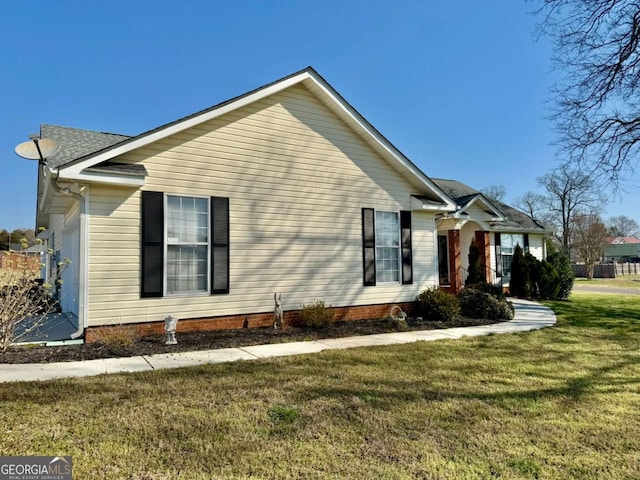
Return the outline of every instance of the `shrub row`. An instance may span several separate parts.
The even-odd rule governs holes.
[[[552,299],[566,299],[569,295],[573,285],[574,275],[568,256],[555,248],[552,244],[547,243],[548,253],[547,260],[540,261],[528,252],[524,253],[521,247],[517,245],[514,251],[511,267],[511,276],[509,284],[510,293],[515,296],[531,298]]]
[[[500,288],[486,283],[479,283],[468,286],[457,295],[434,288],[427,289],[420,293],[416,299],[420,314],[429,319],[440,321],[453,321],[461,315],[472,318],[485,318],[493,320],[509,320],[513,318],[513,307],[505,298]]]

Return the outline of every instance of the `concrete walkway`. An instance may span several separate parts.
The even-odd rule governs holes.
[[[37,381],[73,377],[80,377],[114,373],[148,371],[159,369],[175,368],[272,357],[316,353],[324,350],[411,343],[418,341],[429,341],[445,339],[457,339],[467,336],[478,336],[531,331],[555,325],[556,317],[550,309],[536,303],[518,299],[511,299],[515,308],[515,316],[513,320],[490,325],[433,330],[400,332],[362,336],[289,343],[273,344],[213,350],[160,354],[144,356],[115,358],[44,364],[0,364],[0,382],[27,381]]]

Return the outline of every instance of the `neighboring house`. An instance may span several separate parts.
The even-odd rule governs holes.
[[[54,252],[49,268],[50,276],[62,275],[60,298],[62,310],[78,317],[78,335],[92,342],[104,327],[130,324],[143,333],[162,332],[164,319],[173,314],[180,319],[178,330],[265,326],[273,323],[274,292],[282,293],[285,316],[295,316],[301,305],[319,299],[333,306],[338,319],[352,319],[387,315],[392,305],[410,308],[418,292],[438,285],[438,233],[461,232],[458,253],[468,245],[465,217],[479,230],[529,236],[530,249],[542,256],[541,226],[520,227],[504,214],[502,204],[494,206],[484,197],[461,204],[445,191],[446,181],[433,182],[371,125],[310,67],[256,90],[133,137],[46,125],[41,126],[41,137],[57,139],[63,147],[39,169],[37,226],[47,228],[40,236]],[[61,271],[55,266],[66,257],[72,262]]]
[[[640,261],[640,239],[633,237],[613,237],[608,239],[607,244],[604,248],[603,255],[605,262],[636,262]]]
[[[439,282],[440,286],[454,293],[459,291],[464,284],[469,266],[468,256],[470,244],[474,238],[480,249],[482,262],[485,266],[485,278],[487,282],[508,287],[511,271],[511,261],[515,247],[519,244],[525,252],[529,252],[540,260],[546,257],[544,237],[548,233],[543,225],[527,215],[504,203],[490,199],[480,192],[458,181],[441,179],[431,180],[457,204],[456,210],[436,214]]]

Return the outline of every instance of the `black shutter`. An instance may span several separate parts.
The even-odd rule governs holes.
[[[164,241],[164,196],[162,192],[142,191],[141,200],[141,297],[161,297],[163,293]]]
[[[413,284],[412,258],[412,218],[411,211],[401,211],[400,214],[401,240],[402,275],[402,284]]]
[[[526,233],[523,235],[524,239],[524,244],[523,248],[525,253],[529,253],[530,249],[529,242],[529,235],[530,234]]]
[[[211,197],[211,212],[210,216],[211,232],[211,266],[210,270],[211,278],[211,294],[229,294],[229,288],[229,199],[222,197]]]
[[[363,282],[364,286],[376,286],[375,250],[375,216],[374,209],[368,208],[362,208],[362,230],[363,252]]]
[[[495,233],[495,242],[496,264],[496,275],[502,278],[503,274],[502,263],[501,246],[501,242],[500,233]]]

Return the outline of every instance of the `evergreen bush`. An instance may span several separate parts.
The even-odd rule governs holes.
[[[485,292],[471,288],[465,288],[458,296],[462,315],[472,318],[484,318],[494,320],[509,320],[513,318],[513,309],[510,303],[503,297],[497,297]]]
[[[561,286],[560,276],[556,268],[552,264],[545,260],[543,260],[540,264],[539,296],[543,299],[555,299],[559,297]]]
[[[480,282],[466,285],[466,289],[473,289],[482,291],[491,295],[498,298],[505,298],[502,286],[500,285],[495,285],[482,281],[484,282]]]
[[[484,268],[481,257],[481,252],[477,242],[473,239],[470,244],[468,256],[468,275],[465,283],[470,285],[485,281],[485,275]]]
[[[511,266],[511,274],[509,282],[509,289],[512,296],[525,297],[529,296],[528,285],[530,281],[529,274],[529,269],[522,249],[518,243],[514,250]]]
[[[436,288],[430,288],[422,292],[417,296],[416,300],[418,304],[418,309],[424,318],[439,321],[452,321],[458,318],[460,314],[460,307],[458,298],[454,295]]]
[[[564,299],[568,298],[573,286],[575,276],[573,270],[569,256],[564,252],[556,247],[551,241],[547,241],[547,260],[557,271],[559,278],[559,290],[557,298]]]

